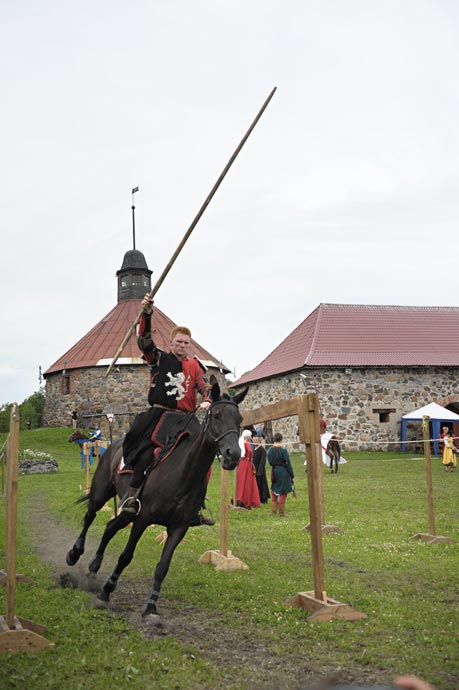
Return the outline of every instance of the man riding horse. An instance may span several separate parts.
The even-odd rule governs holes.
[[[176,414],[193,413],[197,407],[196,396],[197,392],[203,397],[198,409],[207,410],[212,402],[209,396],[211,387],[205,376],[205,369],[197,358],[188,358],[187,353],[190,344],[191,332],[187,327],[177,327],[172,330],[170,338],[170,352],[166,352],[158,348],[153,341],[151,331],[152,301],[147,294],[142,301],[142,315],[139,323],[137,343],[143,353],[143,357],[150,366],[151,376],[148,400],[151,407],[137,416],[123,443],[123,454],[125,465],[133,470],[128,496],[122,505],[122,514],[131,520],[137,515],[139,508],[138,496],[145,477],[145,471],[152,464],[154,447],[152,440],[152,433],[165,413],[176,412]],[[214,525],[214,521],[208,518],[200,517],[200,524]]]

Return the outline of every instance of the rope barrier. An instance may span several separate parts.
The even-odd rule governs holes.
[[[371,445],[400,445],[402,444],[407,445],[414,444],[418,445],[424,441],[422,438],[417,440],[393,441],[366,441],[364,442],[366,446]],[[282,439],[282,446],[304,445],[301,440],[286,440]],[[430,438],[428,442],[436,442],[440,443],[444,440],[440,438]],[[346,439],[335,437],[335,440],[344,445],[346,443]],[[265,442],[261,444],[264,447],[274,446],[275,445]],[[450,440],[459,440],[459,436],[452,436]],[[359,441],[357,440],[348,441],[348,443],[356,443]]]

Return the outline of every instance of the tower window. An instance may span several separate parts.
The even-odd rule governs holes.
[[[61,381],[61,394],[65,395],[70,394],[70,376],[68,375],[63,375]]]

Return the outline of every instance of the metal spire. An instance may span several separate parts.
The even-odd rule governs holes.
[[[136,249],[135,242],[135,211],[134,198],[134,194],[139,191],[139,186],[138,186],[132,189],[132,207],[131,205],[132,213],[133,233],[133,247],[134,251]]]

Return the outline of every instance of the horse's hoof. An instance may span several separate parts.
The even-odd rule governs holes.
[[[158,625],[161,623],[161,619],[158,613],[152,613],[148,614],[145,614],[147,615],[142,614],[142,622],[152,625]]]
[[[101,602],[109,602],[110,598],[110,594],[103,589],[99,592],[99,593],[97,597]]]
[[[102,557],[98,556],[97,556],[90,562],[89,567],[89,573],[96,574],[100,568],[102,561]]]
[[[79,554],[75,554],[72,549],[71,552],[70,550],[66,555],[66,561],[67,565],[72,566],[76,564],[79,558]]]
[[[102,610],[110,610],[110,602],[106,602],[102,600],[97,596],[93,598],[93,604],[94,608]]]
[[[147,620],[145,619],[151,620],[156,616],[157,616],[159,620],[159,615],[157,611],[156,605],[153,603],[148,602],[144,607],[142,611],[142,620]]]

